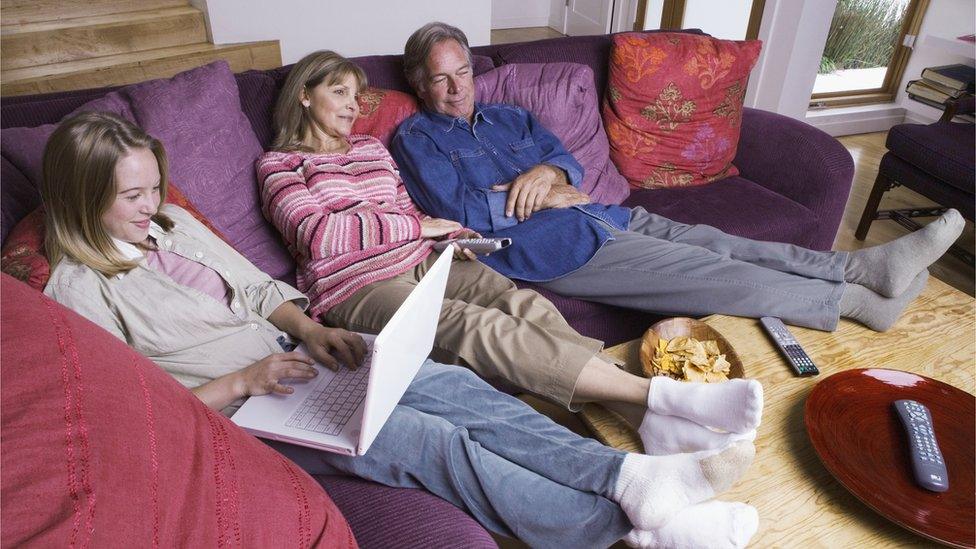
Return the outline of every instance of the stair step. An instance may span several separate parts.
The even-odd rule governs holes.
[[[3,53],[2,60],[2,70],[7,71],[13,69],[66,62],[138,51],[205,42],[207,38],[203,13],[195,8],[186,6],[53,21],[30,23],[13,27],[3,27],[0,31],[0,49]]]
[[[52,21],[127,12],[188,6],[189,0],[1,0],[0,5],[0,15],[3,27],[46,21]]]
[[[121,85],[172,76],[180,72],[220,59],[227,59],[232,71],[237,72],[253,69],[268,69],[282,66],[278,41],[265,41],[230,45],[195,44],[81,60],[51,65],[14,69],[0,73],[0,95],[7,96],[43,93]]]

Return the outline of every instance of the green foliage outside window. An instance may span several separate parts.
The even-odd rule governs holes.
[[[902,20],[909,0],[839,0],[832,21],[818,73],[827,74],[837,70],[884,67],[890,62],[899,36]]]

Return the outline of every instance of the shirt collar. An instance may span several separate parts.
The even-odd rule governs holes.
[[[432,111],[427,111],[430,119],[441,128],[443,132],[447,133],[451,132],[454,128],[460,125],[467,127],[469,123],[463,118],[450,116]],[[485,110],[483,109],[484,105],[476,102],[474,108],[474,115],[473,119],[475,124],[480,120],[484,121],[490,125],[495,125],[486,114]]]
[[[112,240],[118,250],[126,260],[141,260],[145,255],[143,250],[131,243],[120,240],[116,238],[112,237]],[[163,229],[155,222],[150,219],[150,236],[156,238],[163,233]]]

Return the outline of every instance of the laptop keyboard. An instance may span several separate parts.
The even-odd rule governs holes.
[[[329,435],[338,435],[350,419],[365,396],[369,375],[369,364],[365,364],[355,371],[341,366],[335,376],[326,384],[317,388],[306,398],[298,409],[286,422],[286,426]]]

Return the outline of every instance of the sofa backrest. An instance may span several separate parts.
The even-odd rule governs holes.
[[[607,80],[607,62],[610,50],[610,37],[605,35],[557,38],[535,41],[472,48],[475,76],[498,66],[515,63],[573,62],[587,65],[593,70],[596,88],[602,102]],[[10,97],[0,99],[0,128],[31,127],[56,122],[82,105],[102,96],[120,87],[102,88],[45,94]],[[272,110],[277,94],[293,64],[275,69],[246,71],[235,75],[240,92],[241,108],[249,120],[262,146],[268,148],[273,136]],[[0,163],[0,178],[4,182],[0,191],[0,244],[4,241],[14,225],[40,204],[39,194],[20,171],[4,157]],[[371,86],[408,92],[412,92],[403,74],[401,55],[378,55],[352,58],[365,70]],[[682,32],[702,33],[699,29]]]

